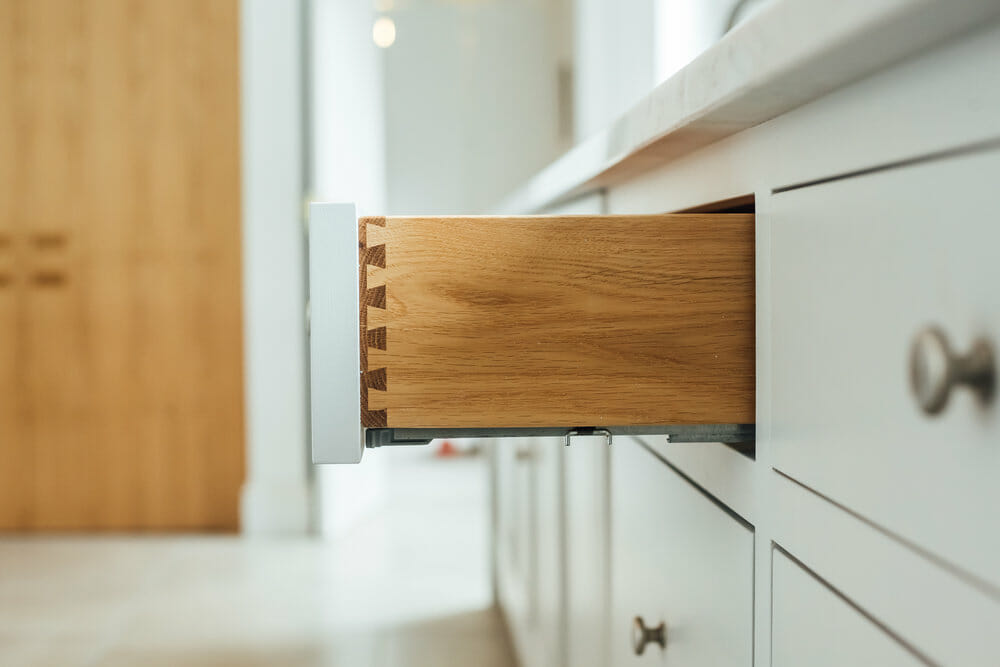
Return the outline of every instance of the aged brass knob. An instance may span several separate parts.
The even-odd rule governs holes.
[[[653,643],[658,644],[662,650],[666,645],[666,627],[664,621],[654,627],[647,627],[644,622],[641,616],[636,616],[633,621],[632,630],[632,644],[635,655],[642,656],[648,644]]]
[[[515,452],[515,460],[519,462],[529,462],[533,461],[535,457],[532,449],[528,447],[520,447]]]
[[[947,405],[952,389],[963,385],[971,389],[984,401],[992,397],[995,384],[995,362],[991,344],[983,338],[976,339],[967,355],[958,355],[953,351],[945,334],[939,327],[931,326],[918,333],[911,348],[910,361],[910,375],[911,387],[921,410],[928,415],[940,414]]]

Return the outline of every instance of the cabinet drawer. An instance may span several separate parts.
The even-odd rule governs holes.
[[[926,664],[841,597],[776,548],[772,553],[772,667],[799,667],[805,665],[812,667],[855,665],[878,665],[882,667],[918,666]]]
[[[619,667],[644,664],[695,667],[700,665],[749,667],[752,663],[753,619],[753,532],[635,441],[621,439],[612,448],[612,610],[609,635],[612,664]],[[639,618],[648,629],[664,624],[664,649],[651,640],[637,656],[634,619]]]
[[[996,219],[996,175],[1000,170],[1000,154],[988,153],[923,164],[779,194],[772,201],[773,463],[778,470],[909,542],[941,556],[996,589],[1000,588],[1000,534],[994,529],[1000,498],[1000,437],[996,401],[983,401],[966,388],[955,388],[946,408],[937,415],[924,414],[911,389],[911,350],[917,333],[933,325],[946,332],[958,354],[971,349],[974,340],[1000,342],[1000,260],[1000,227]]]
[[[643,216],[427,217],[354,218],[352,206],[320,205],[313,208],[310,235],[311,332],[314,436],[334,442],[344,432],[326,429],[341,418],[369,429],[509,429],[737,424],[754,422],[754,216],[743,214],[700,214]]]

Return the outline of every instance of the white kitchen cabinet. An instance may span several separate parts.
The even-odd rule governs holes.
[[[610,620],[611,664],[620,667],[636,665],[711,666],[750,666],[753,661],[753,530],[661,461],[637,441],[622,439],[612,447],[611,525],[613,606]],[[636,637],[639,622],[651,629],[663,624],[662,645]]]
[[[880,667],[914,667],[927,664],[923,657],[898,641],[838,592],[830,588],[778,549],[773,549],[772,589],[773,609],[771,622],[773,631],[771,667],[836,667],[852,665],[876,665]]]
[[[1000,4],[984,0],[823,3],[775,2],[681,71],[608,129],[547,168],[505,203],[506,213],[547,213],[582,192],[605,192],[605,214],[738,210],[755,213],[756,442],[751,447],[672,442],[662,434],[614,438],[603,477],[598,449],[576,443],[562,453],[562,525],[533,533],[536,557],[561,551],[565,665],[819,665],[1000,664],[992,629],[1000,626],[1000,539],[993,510],[1000,505],[1000,399],[957,386],[940,414],[925,414],[911,389],[911,347],[918,333],[932,325],[944,332],[955,356],[966,355],[977,341],[1000,347],[1000,268],[995,188],[1000,164]],[[923,339],[924,372],[948,366],[931,338]],[[649,641],[637,656],[631,643],[635,617],[641,618]],[[553,654],[530,648],[518,653],[523,665],[540,665]],[[604,594],[604,634],[596,631]],[[508,618],[518,614],[500,598]],[[664,649],[655,630],[662,621]]]

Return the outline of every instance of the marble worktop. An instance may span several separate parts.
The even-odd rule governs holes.
[[[611,184],[773,118],[887,66],[918,53],[1000,16],[1000,3],[989,0],[778,0],[759,11],[654,90],[606,129],[577,145],[502,201],[496,213],[531,213]]]

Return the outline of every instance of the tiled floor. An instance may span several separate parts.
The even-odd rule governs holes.
[[[106,667],[127,665],[230,666],[444,667],[448,666],[507,667],[514,664],[495,612],[491,609],[487,562],[485,486],[481,461],[467,459],[432,461],[425,454],[389,471],[386,509],[335,543],[312,540],[248,540],[232,537],[57,537],[0,539],[0,666],[33,665]]]

